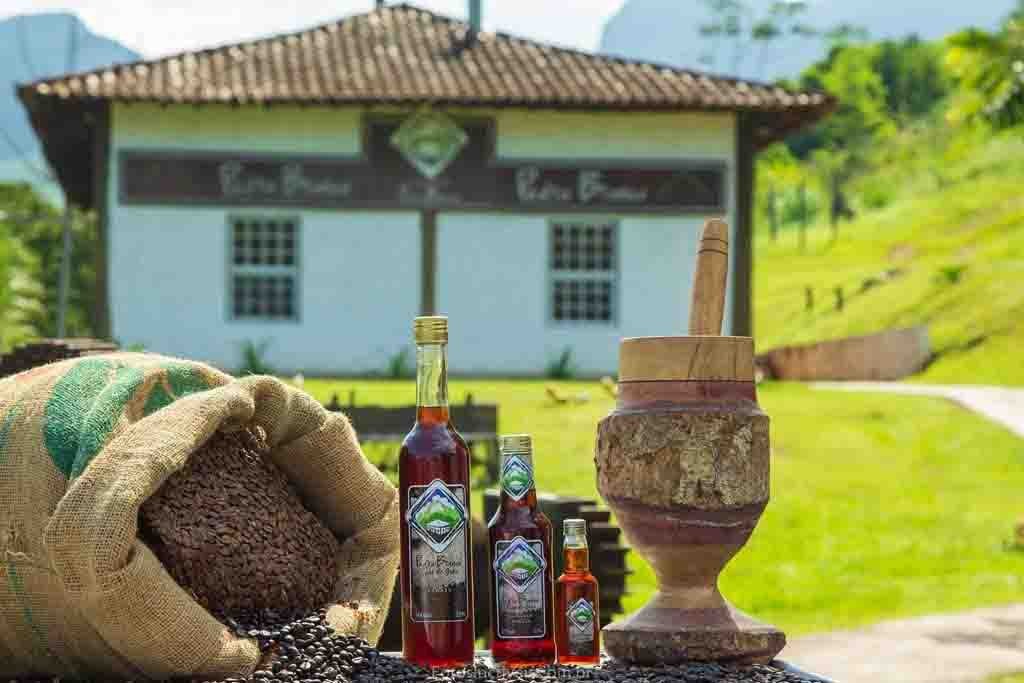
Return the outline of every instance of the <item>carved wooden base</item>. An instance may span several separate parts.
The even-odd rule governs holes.
[[[760,623],[723,601],[723,606],[717,608],[685,609],[655,606],[658,602],[657,595],[652,602],[624,620],[606,626],[602,632],[605,651],[613,657],[641,664],[667,663],[672,664],[688,661],[724,661],[742,663],[768,663],[782,650],[786,642],[785,634],[773,626]]]

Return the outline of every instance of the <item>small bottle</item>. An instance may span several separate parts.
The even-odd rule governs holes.
[[[537,499],[533,473],[532,444],[529,435],[507,435],[500,438],[501,460],[501,495],[499,507],[488,526],[489,540],[489,566],[491,570],[491,648],[493,660],[507,667],[539,666],[554,663],[555,647],[552,607],[553,590],[552,531],[550,521],[537,508]]]
[[[582,519],[565,519],[564,524],[564,573],[557,579],[555,608],[558,664],[571,665],[597,665],[600,661],[600,617],[598,580],[590,573],[586,521]]]
[[[414,331],[417,347],[417,408],[416,423],[403,442],[399,457],[403,655],[407,661],[423,667],[457,667],[472,664],[475,644],[470,526],[470,467],[469,448],[450,422],[447,388],[447,318],[440,316],[415,318]]]

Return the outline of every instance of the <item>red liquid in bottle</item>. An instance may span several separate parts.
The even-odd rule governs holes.
[[[500,506],[489,524],[489,567],[491,579],[491,648],[494,661],[508,667],[540,666],[555,662],[555,647],[552,602],[553,597],[552,532],[550,523],[546,516],[537,510],[536,490],[533,481],[531,453],[502,453],[502,485]],[[517,437],[502,437],[503,449],[506,440]]]
[[[599,588],[597,580],[589,571],[589,552],[586,542],[585,523],[581,520],[566,520],[565,532],[564,565],[565,571],[558,579],[556,585],[555,615],[557,642],[557,660],[559,664],[572,665],[597,665],[600,661],[600,621]],[[570,526],[575,521],[577,525],[575,531],[571,533]]]
[[[474,654],[474,639],[469,448],[450,423],[447,399],[445,350],[443,344],[421,345],[418,350],[417,421],[401,447],[399,464],[401,524],[401,568],[403,655],[410,662],[427,667],[456,667],[472,664]]]

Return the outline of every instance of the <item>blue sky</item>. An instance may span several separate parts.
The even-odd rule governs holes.
[[[0,19],[16,14],[61,10],[76,12],[93,31],[109,36],[150,57],[228,42],[233,42],[306,27],[373,8],[373,0],[236,0],[232,2],[204,0],[3,0],[0,7]],[[624,0],[484,0],[484,27],[587,50],[597,49],[603,24],[622,4]],[[467,0],[412,0],[413,4],[442,13],[462,17],[466,14]]]

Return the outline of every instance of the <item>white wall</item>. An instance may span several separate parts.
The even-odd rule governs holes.
[[[619,340],[623,337],[683,333],[688,317],[688,290],[693,266],[686,255],[695,254],[700,219],[625,216],[619,220],[620,269],[615,323],[559,323],[549,320],[548,217],[542,215],[441,214],[438,229],[438,308],[450,317],[451,368],[453,372],[489,374],[538,374],[568,346],[573,350],[573,359],[580,373],[591,375],[617,372]]]
[[[269,340],[268,362],[281,372],[363,372],[384,369],[388,357],[409,343],[411,320],[418,312],[420,300],[420,239],[418,214],[411,212],[355,212],[351,211],[144,206],[121,206],[116,203],[117,173],[116,157],[119,149],[168,148],[358,154],[357,117],[349,112],[305,110],[290,123],[263,110],[169,109],[136,106],[116,108],[112,149],[109,243],[111,310],[114,336],[123,344],[142,343],[148,350],[203,360],[228,369],[238,367],[242,342]],[[230,321],[227,283],[228,251],[227,220],[230,215],[271,215],[300,217],[300,320],[296,322]]]
[[[622,337],[686,333],[689,314],[689,299],[702,216],[601,215],[619,221],[619,274],[616,324],[555,323],[549,319],[548,223],[558,215],[491,213],[441,213],[438,224],[438,307],[451,317],[451,366],[454,372],[481,373],[537,374],[568,346],[581,374],[615,374],[618,366],[618,343]],[[726,163],[728,216],[734,215],[735,123],[732,114],[683,114],[561,113],[539,112],[498,112],[498,156],[502,159],[615,159],[717,160]],[[728,334],[731,306],[727,305],[725,330]]]
[[[360,111],[319,108],[254,108],[118,105],[114,108],[111,158],[109,240],[111,311],[114,335],[123,344],[141,343],[151,350],[205,360],[226,368],[238,366],[242,341],[270,339],[268,361],[283,372],[348,373],[383,369],[388,357],[410,342],[410,319],[418,313],[420,297],[420,236],[417,212],[360,212],[321,210],[253,210],[179,206],[119,206],[117,156],[121,149],[175,149],[360,155]],[[701,216],[610,215],[621,224],[616,325],[555,324],[549,320],[548,214],[442,212],[438,219],[437,308],[451,317],[451,366],[454,373],[537,374],[565,347],[571,347],[581,373],[615,373],[619,338],[626,336],[683,333]],[[496,110],[499,158],[719,160],[727,164],[728,214],[733,215],[735,132],[732,114],[649,113],[642,114]],[[235,213],[298,216],[301,222],[300,321],[264,323],[230,321],[227,300],[227,217]]]

